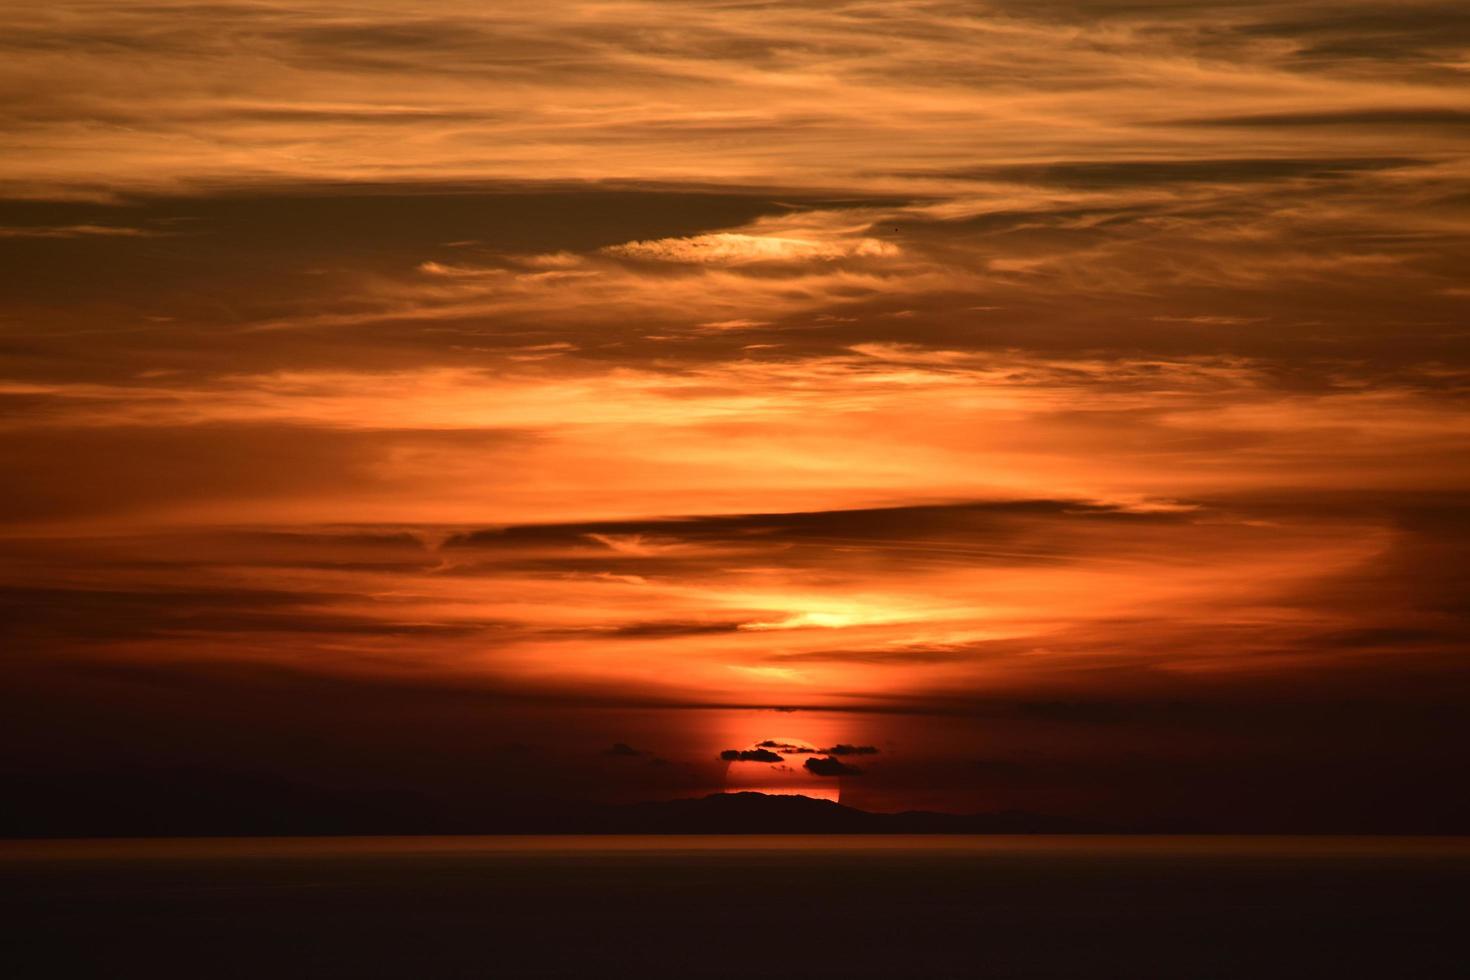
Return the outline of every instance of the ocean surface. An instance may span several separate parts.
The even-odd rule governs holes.
[[[0,944],[0,976],[8,978],[383,978],[618,977],[1413,978],[1470,976],[1470,838],[974,837],[670,837],[429,837],[0,842],[0,900],[8,940]]]

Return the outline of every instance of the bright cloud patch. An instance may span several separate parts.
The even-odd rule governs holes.
[[[761,236],[735,233],[717,233],[689,237],[630,242],[605,249],[606,254],[639,260],[677,263],[730,265],[763,262],[833,261],[856,257],[891,257],[900,254],[898,246],[873,238],[830,241],[792,237]]]

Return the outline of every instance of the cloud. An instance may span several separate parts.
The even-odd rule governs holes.
[[[549,6],[532,19],[517,11],[434,0],[407,12],[388,4],[292,9],[252,3],[191,8],[191,22],[157,26],[176,6],[90,8],[72,17],[43,10],[12,13],[5,33],[11,85],[33,97],[10,102],[6,127],[27,133],[26,153],[10,155],[3,172],[11,186],[104,195],[118,185],[193,188],[202,180],[243,184],[277,181],[463,180],[467,175],[525,179],[715,182],[838,190],[894,188],[893,170],[941,172],[983,159],[1026,165],[1036,156],[1111,159],[1137,151],[1149,126],[1205,103],[1244,114],[1285,98],[1335,112],[1362,99],[1365,86],[1391,88],[1400,100],[1443,98],[1443,80],[1462,75],[1465,17],[1449,3],[1418,4],[1401,12],[1347,4],[1141,7],[1099,2],[971,7],[900,2],[884,9],[703,3]],[[1185,156],[1216,148],[1173,137],[1168,149]],[[896,186],[929,193],[944,182],[932,177],[899,181]],[[667,33],[642,29],[656,15]]]
[[[1470,110],[1439,107],[1387,107],[1348,109],[1325,111],[1277,112],[1191,118],[1180,122],[1186,125],[1257,127],[1317,127],[1321,126],[1388,127],[1458,127],[1470,125]]]
[[[738,631],[743,624],[736,622],[703,622],[656,621],[620,624],[609,631],[614,635],[624,637],[641,637],[653,639],[722,634]]]
[[[1037,164],[981,167],[953,172],[953,176],[985,180],[1087,188],[1166,187],[1176,184],[1209,183],[1225,185],[1293,179],[1331,180],[1363,171],[1385,170],[1430,162],[1415,157],[1364,157],[1327,156],[1315,158],[1270,157],[1236,157],[1127,160],[1061,160]]]
[[[819,748],[794,745],[773,740],[766,740],[759,743],[759,746],[789,754],[819,754],[841,756],[879,754],[879,750],[872,746],[857,746],[845,744],[841,744],[828,748]]]
[[[774,763],[782,761],[783,756],[763,748],[745,750],[728,749],[720,752],[720,758],[726,761],[759,762]]]
[[[644,751],[635,749],[625,743],[619,742],[614,744],[609,748],[604,750],[602,754],[606,756],[629,758],[639,758],[649,754]]]
[[[731,330],[748,330],[772,325],[770,321],[763,321],[744,318],[707,322],[698,324],[700,328],[708,330],[726,331]]]
[[[859,238],[849,241],[822,241],[814,239],[731,233],[717,233],[687,238],[632,242],[608,247],[602,251],[615,256],[640,260],[698,264],[740,264],[758,262],[779,262],[832,261],[843,258],[890,257],[900,254],[898,246],[872,238]]]
[[[90,237],[109,237],[128,238],[155,237],[165,233],[159,231],[125,226],[109,225],[78,224],[63,226],[20,226],[0,227],[0,238],[21,238],[64,239]]]
[[[821,751],[825,753],[836,756],[861,755],[870,755],[879,754],[879,749],[874,746],[839,744]]]
[[[854,776],[862,774],[862,769],[844,763],[835,758],[826,757],[824,758],[807,758],[803,764],[805,769],[815,775],[826,777]]]

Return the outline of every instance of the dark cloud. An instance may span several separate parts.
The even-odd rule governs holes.
[[[720,541],[756,543],[775,541],[818,544],[856,539],[922,535],[951,535],[959,532],[1000,530],[1015,520],[1056,518],[1148,524],[1176,522],[1179,516],[1160,512],[1141,512],[1082,500],[1031,500],[985,501],[944,504],[781,513],[693,516],[681,518],[517,526],[456,534],[445,541],[444,548],[511,548],[533,544],[565,544],[586,547],[590,536],[658,535],[683,541]]]
[[[843,663],[896,666],[946,663],[973,659],[978,649],[993,644],[970,644],[959,646],[932,647],[920,644],[896,649],[854,650],[820,650],[773,654],[766,658],[773,662],[786,663]]]
[[[1399,647],[1460,641],[1462,637],[1453,630],[1412,627],[1377,626],[1359,629],[1320,634],[1312,638],[1313,644],[1331,647],[1355,648]]]
[[[1388,5],[1370,4],[1305,4],[1268,8],[1232,30],[1238,36],[1278,38],[1293,41],[1297,45],[1288,58],[1310,65],[1355,65],[1367,69],[1380,69],[1399,62],[1439,60],[1470,43],[1470,17],[1461,4],[1442,0],[1422,0],[1418,2]]]
[[[254,334],[234,329],[250,324],[333,314],[359,315],[374,307],[370,296],[388,279],[417,281],[421,263],[503,263],[507,254],[583,253],[636,238],[676,237],[740,224],[822,198],[795,193],[774,201],[770,190],[629,187],[612,189],[585,182],[564,185],[407,183],[306,184],[212,189],[210,193],[126,196],[111,202],[0,199],[0,226],[15,233],[0,236],[0,302],[8,311],[0,368],[6,375],[56,379],[135,378],[139,372],[167,368],[178,378],[211,377],[224,370],[394,368],[441,364],[453,343],[442,323],[432,333],[394,321],[395,302],[376,306],[390,319],[370,327],[354,324],[349,343],[323,342],[337,330],[323,324],[305,332]],[[482,323],[464,323],[459,358],[485,359],[474,353],[566,338],[564,330],[534,317],[516,318],[488,337]],[[148,237],[85,234],[48,237],[58,228],[101,228],[122,225]],[[94,356],[99,342],[110,350],[107,357]]]
[[[617,742],[603,752],[603,755],[615,757],[640,758],[648,754],[641,750],[637,750],[625,743]]]
[[[1407,157],[1236,158],[1226,157],[1206,159],[1170,159],[1081,161],[1061,161],[1039,164],[983,167],[946,172],[948,176],[1077,187],[1120,187],[1164,185],[1178,183],[1205,183],[1238,184],[1302,178],[1321,179],[1337,178],[1360,172],[1385,170],[1425,163],[1422,159]],[[1074,210],[1070,212],[1050,212],[1056,216],[1069,213],[1077,217],[1090,212]]]
[[[823,754],[839,756],[879,754],[879,749],[873,746],[839,744],[829,748],[818,748],[794,745],[773,740],[766,740],[759,743],[759,746],[788,754]]]
[[[648,638],[653,639],[671,637],[708,635],[734,632],[740,630],[741,622],[698,622],[652,621],[620,625],[608,631],[609,635],[638,638]]]
[[[113,414],[118,425],[45,425],[0,432],[0,468],[27,474],[25,479],[0,484],[0,524],[45,519],[105,516],[212,501],[254,502],[316,494],[348,495],[386,490],[395,482],[381,469],[385,455],[397,452],[505,452],[532,444],[537,437],[528,432],[485,430],[366,431],[295,424],[215,423],[168,425],[128,425],[125,407],[117,405]]]
[[[825,753],[836,756],[861,755],[870,755],[879,754],[880,750],[876,747],[867,745],[857,745],[839,744],[829,748],[820,750]]]
[[[794,745],[789,743],[785,743],[774,740],[765,740],[758,743],[760,747],[777,751],[787,754],[796,754],[811,753],[818,750],[810,747]]]
[[[1458,127],[1470,125],[1470,110],[1437,107],[1405,108],[1394,107],[1308,112],[1261,113],[1195,118],[1175,121],[1182,125],[1211,126],[1308,127],[1323,126],[1399,127],[1403,126]]]
[[[308,594],[256,589],[70,589],[15,586],[0,586],[0,634],[26,638],[30,643],[63,642],[68,639],[119,640],[169,636],[228,637],[257,634],[313,634],[361,637],[449,638],[491,633],[504,628],[505,623],[430,623],[333,611],[322,607],[349,599],[347,595],[322,592]]]
[[[733,749],[725,750],[720,753],[720,758],[726,761],[762,762],[773,763],[782,761],[782,756],[776,753],[763,748],[747,750],[741,750]]]
[[[804,761],[804,768],[813,774],[824,777],[856,776],[862,773],[861,769],[844,763],[835,758],[827,757],[825,758],[809,758]]]

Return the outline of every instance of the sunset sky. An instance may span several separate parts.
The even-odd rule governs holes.
[[[613,802],[697,796],[726,789],[727,752],[787,745],[776,782],[868,809],[1004,810],[1233,829],[1468,828],[1470,452],[1470,13],[1462,3],[612,0],[249,0],[212,4],[62,0],[0,13],[0,618],[6,657],[4,767],[20,830],[182,825],[252,806],[289,829],[389,798],[405,812],[472,814],[533,797]]]

